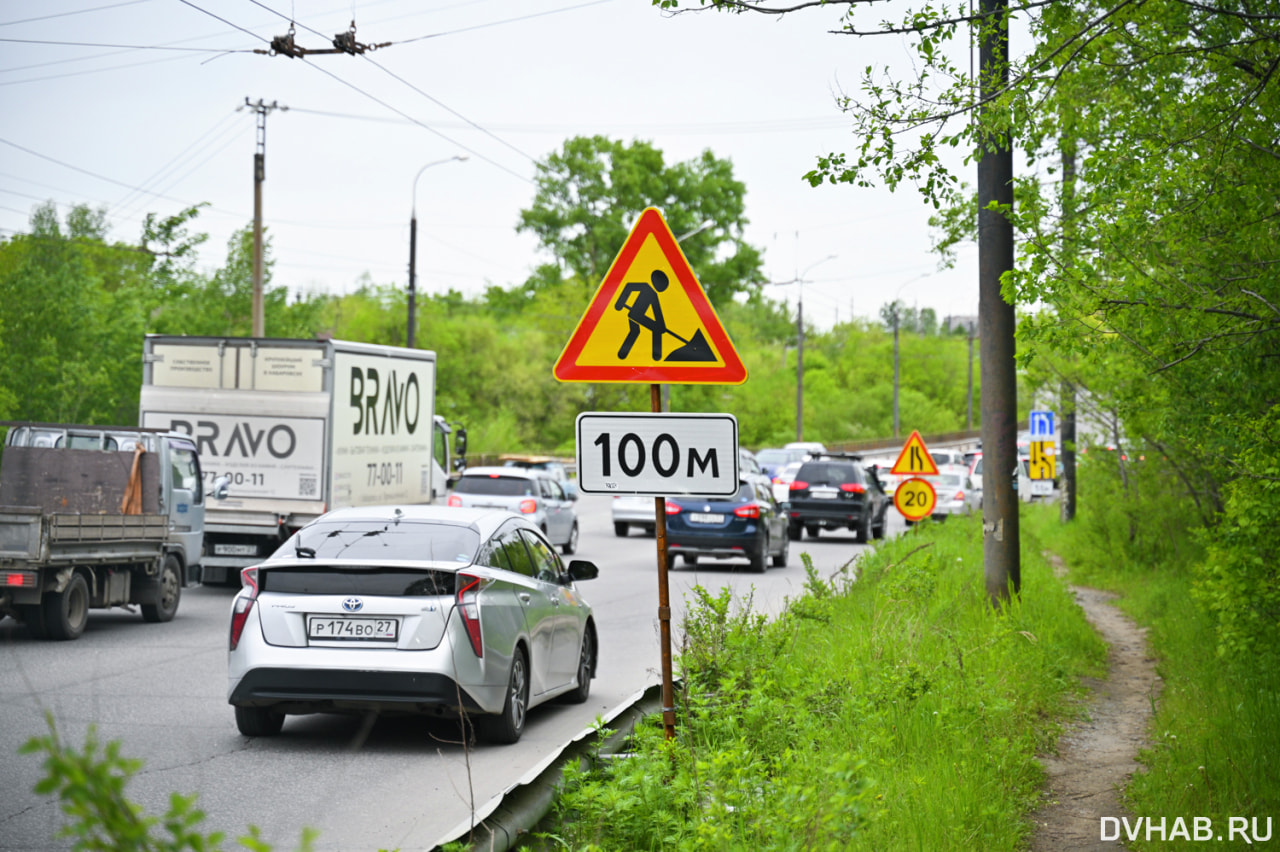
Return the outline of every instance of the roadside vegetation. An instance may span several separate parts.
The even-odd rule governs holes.
[[[1053,748],[1062,722],[1071,718],[1082,675],[1102,673],[1106,651],[1061,581],[1052,574],[1034,534],[1024,536],[1024,595],[1001,614],[992,612],[982,579],[980,526],[976,519],[957,519],[945,524],[927,523],[869,553],[831,577],[820,577],[806,559],[806,590],[772,623],[751,609],[751,602],[701,588],[686,620],[679,660],[683,681],[675,740],[665,741],[660,725],[638,729],[629,754],[568,770],[554,820],[540,827],[533,848],[578,850],[845,849],[1013,850],[1026,847],[1031,829],[1026,814],[1038,804],[1043,771],[1035,756]]]
[[[1220,546],[1218,530],[1187,523],[1188,500],[1179,477],[1166,460],[1155,452],[1132,454],[1122,480],[1117,454],[1092,452],[1081,466],[1080,507],[1076,521],[1062,525],[1055,505],[1036,505],[1023,514],[1024,528],[1067,562],[1071,582],[1119,592],[1118,605],[1148,631],[1148,641],[1164,683],[1151,727],[1148,747],[1139,756],[1146,770],[1135,775],[1125,791],[1125,802],[1134,815],[1175,818],[1209,817],[1215,826],[1227,826],[1229,818],[1258,818],[1260,832],[1266,834],[1266,819],[1280,815],[1280,673],[1265,653],[1245,658],[1222,651],[1215,614],[1216,576],[1222,569],[1210,555]],[[1145,850],[1184,849],[1186,841],[1147,840],[1145,835],[1130,847]]]

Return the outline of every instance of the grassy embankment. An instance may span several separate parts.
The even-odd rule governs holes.
[[[1248,819],[1251,838],[1256,817],[1259,840],[1268,833],[1267,818],[1272,817],[1271,844],[1280,843],[1280,675],[1273,657],[1261,653],[1244,660],[1220,656],[1214,619],[1194,593],[1197,572],[1206,558],[1202,544],[1213,533],[1188,524],[1189,506],[1168,484],[1170,477],[1150,463],[1128,470],[1129,487],[1104,471],[1082,468],[1082,499],[1077,520],[1066,527],[1058,521],[1057,506],[1036,507],[1023,514],[1023,528],[1065,559],[1071,582],[1118,592],[1118,605],[1148,631],[1148,641],[1165,684],[1152,725],[1151,744],[1139,757],[1147,770],[1135,775],[1125,792],[1125,803],[1135,817],[1165,818],[1170,826],[1179,816],[1191,827],[1193,817],[1207,817],[1221,830],[1231,817]],[[1186,849],[1186,840],[1161,840],[1157,833],[1149,843],[1144,837],[1130,846],[1142,850]],[[1212,843],[1217,848],[1249,848],[1238,839]]]
[[[750,603],[703,591],[688,621],[681,663],[686,691],[679,697],[677,738],[668,744],[658,728],[645,727],[635,737],[634,756],[568,772],[557,824],[539,831],[543,848],[631,850],[724,849],[847,849],[996,850],[1024,848],[1044,773],[1034,755],[1052,748],[1083,674],[1101,674],[1106,650],[1040,554],[1043,546],[1031,534],[1023,537],[1023,596],[1003,613],[992,612],[984,591],[979,521],[975,518],[920,526],[829,579],[809,571],[806,593],[772,624],[750,610]]]

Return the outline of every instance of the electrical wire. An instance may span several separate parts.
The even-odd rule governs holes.
[[[40,39],[27,39],[0,37],[0,43],[31,44],[61,46],[108,48],[124,50],[155,50],[225,54],[240,53],[254,53],[252,49],[229,49],[182,47],[158,45],[145,45],[87,42],[76,42]]]
[[[41,21],[95,12],[148,2],[150,0],[125,0],[127,1],[109,5],[58,13],[20,20],[0,22],[0,27]]]

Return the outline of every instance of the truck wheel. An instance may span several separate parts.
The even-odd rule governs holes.
[[[628,535],[629,529],[628,523],[615,522],[614,525],[615,535],[618,537],[625,537]]]
[[[82,574],[74,573],[62,592],[50,592],[45,595],[42,602],[46,638],[57,640],[73,640],[78,638],[83,632],[87,623],[89,608],[89,592],[87,583]]]
[[[181,573],[180,564],[176,556],[170,554],[165,557],[159,576],[156,580],[159,587],[155,603],[142,605],[141,610],[144,621],[151,623],[169,622],[173,619],[177,611],[181,593]]]
[[[284,720],[284,715],[266,707],[234,706],[237,728],[243,736],[273,736],[279,734],[282,728]]]

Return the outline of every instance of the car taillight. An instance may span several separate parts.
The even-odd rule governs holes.
[[[674,515],[678,514],[682,511],[682,507],[675,503],[669,500],[665,502],[665,513],[668,515]]]
[[[953,496],[952,500],[957,501],[965,501],[965,493],[962,489]]]
[[[458,588],[457,595],[457,605],[474,652],[478,658],[483,656],[483,650],[478,601],[478,592],[482,583],[481,578],[459,573],[457,577]]]
[[[840,490],[849,493],[861,494],[866,492],[866,488],[864,485],[857,483],[845,483],[840,486]]]
[[[798,480],[794,480],[790,486],[790,490],[794,491],[797,490],[803,490],[808,488],[809,484],[806,482]]]
[[[450,495],[447,502],[449,507],[462,507],[462,498],[457,495]]]
[[[537,512],[538,508],[537,501],[534,499],[524,499],[519,505],[520,512],[524,514],[533,514]]]
[[[760,518],[760,507],[758,503],[752,502],[738,507],[733,510],[734,515],[741,518]]]
[[[243,587],[248,590],[248,595],[244,594],[244,589],[236,598],[233,605],[229,639],[229,650],[236,650],[246,623],[259,591],[257,566],[252,566],[242,570],[241,575]]]

